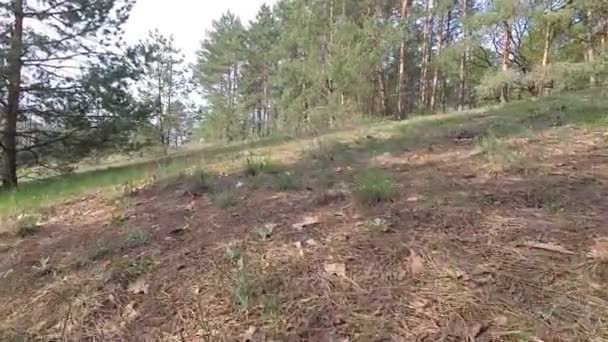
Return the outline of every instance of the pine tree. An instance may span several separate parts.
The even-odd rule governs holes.
[[[125,21],[132,6],[132,0],[45,0],[37,1],[14,0],[0,3],[2,57],[5,78],[1,82],[1,115],[2,133],[0,146],[2,154],[2,180],[4,188],[15,188],[18,181],[17,173],[18,157],[23,152],[35,153],[37,147],[44,147],[65,140],[72,135],[73,127],[68,127],[75,122],[88,121],[84,116],[90,109],[86,103],[75,103],[75,99],[83,99],[82,92],[86,77],[74,71],[97,63],[106,64],[116,58],[109,51],[117,41],[114,37],[121,33],[120,28]],[[40,129],[30,130],[22,128],[20,124],[27,121],[40,123],[40,127],[51,125],[55,128],[49,132]],[[26,139],[30,141],[25,152],[18,139]]]

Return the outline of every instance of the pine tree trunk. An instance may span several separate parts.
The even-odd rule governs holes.
[[[388,96],[386,86],[386,82],[384,72],[379,66],[377,73],[378,75],[379,98],[380,96],[382,114],[386,116],[389,112],[388,103]]]
[[[23,22],[24,18],[23,7],[23,0],[15,0],[13,4],[14,24],[10,40],[10,49],[8,53],[8,69],[7,73],[8,83],[8,90],[7,105],[3,113],[2,140],[2,184],[4,188],[9,189],[16,188],[18,183],[17,170],[17,145],[16,140],[17,122],[17,118],[20,106],[21,84],[21,76],[22,62],[21,58],[23,47]]]
[[[551,42],[552,32],[552,26],[553,25],[549,24],[545,36],[545,40],[544,44],[543,55],[541,64],[542,72],[541,78],[539,86],[539,95],[542,96],[545,94],[545,86],[547,82],[546,80],[547,74],[547,69],[549,54],[549,50]]]
[[[593,36],[593,30],[590,26],[589,31],[587,45],[586,50],[587,62],[591,65],[593,65],[595,61],[594,55]],[[596,87],[596,78],[592,70],[589,81],[590,87]],[[591,10],[588,10],[586,19],[587,25],[591,26],[591,22],[592,14]]]
[[[436,108],[436,102],[437,92],[439,77],[439,69],[438,65],[435,65],[434,70],[432,85],[432,92],[430,100],[430,107],[434,112]],[[440,19],[439,25],[437,45],[437,56],[441,53],[443,45],[443,31],[444,21],[443,16]]]
[[[397,93],[398,97],[397,104],[397,110],[396,115],[398,119],[405,119],[405,103],[406,91],[405,93],[406,85],[406,51],[406,41],[404,37],[401,41],[400,48],[399,66],[397,88]],[[402,0],[401,11],[401,20],[406,21],[409,15],[408,0]]]
[[[510,57],[511,35],[511,25],[506,21],[504,22],[505,30],[503,40],[502,70],[505,73],[509,71],[510,63]],[[509,99],[509,93],[508,95],[509,87],[507,83],[501,89],[500,99],[501,103],[506,103]]]
[[[429,45],[431,26],[431,21],[430,4],[432,0],[425,0],[425,17],[423,29],[422,48],[421,47],[422,55],[421,71],[420,80],[420,95],[419,102],[421,107],[426,107],[427,91],[427,80],[429,57],[430,52],[429,49]]]
[[[467,76],[467,68],[466,64],[467,60],[467,41],[466,43],[467,35],[467,29],[463,21],[467,18],[468,12],[468,0],[461,0],[462,14],[462,28],[463,40],[465,43],[461,57],[460,63],[459,78],[459,102],[458,107],[459,111],[464,111],[465,101],[466,86]]]

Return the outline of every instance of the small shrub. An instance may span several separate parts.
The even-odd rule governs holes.
[[[251,176],[255,176],[259,175],[263,173],[272,174],[278,173],[282,170],[278,165],[269,158],[262,158],[248,157],[246,160],[244,170],[245,174]]]
[[[41,226],[41,217],[38,215],[22,215],[16,219],[16,227],[17,229],[16,234],[20,237],[25,237],[29,236],[34,235],[40,230]]]
[[[125,216],[120,214],[113,214],[110,220],[110,224],[117,227],[123,225],[129,219]]]
[[[238,266],[242,264],[242,260],[243,254],[241,248],[237,245],[233,243],[232,243],[227,246],[226,250],[226,254],[228,259],[233,265]]]
[[[225,209],[233,206],[236,205],[236,197],[233,191],[229,190],[224,190],[217,193],[213,194],[211,198],[214,203],[220,207]]]
[[[127,283],[132,281],[136,279],[140,276],[149,272],[152,268],[154,264],[153,260],[147,256],[142,258],[132,259],[131,258],[123,259],[114,264],[111,277],[115,281],[121,283]]]
[[[386,220],[382,218],[376,218],[366,222],[366,228],[372,233],[387,233],[391,231],[391,227],[390,223]]]
[[[254,294],[253,287],[250,280],[250,276],[248,274],[245,269],[240,269],[235,280],[233,292],[234,299],[236,303],[243,311],[247,311],[249,308]]]
[[[101,259],[116,250],[120,249],[122,246],[122,244],[114,240],[103,240],[98,243],[90,253],[88,259],[96,261]]]
[[[270,224],[270,223],[259,227],[255,229],[255,231],[261,241],[266,241],[270,239],[273,233],[276,226],[275,224]]]
[[[210,174],[209,174],[203,170],[198,170],[193,173],[192,177],[193,187],[198,191],[209,191],[211,188],[211,178]]]
[[[262,299],[262,310],[263,314],[272,318],[276,316],[279,312],[280,308],[280,303],[277,297],[273,295],[269,294],[266,294]]]
[[[495,171],[507,171],[527,173],[532,170],[537,169],[537,167],[532,160],[528,159],[524,153],[513,150],[509,144],[505,141],[497,138],[493,133],[491,133],[482,137],[476,142],[482,154],[486,159],[490,168]]]
[[[125,245],[129,247],[134,247],[146,244],[150,241],[151,237],[150,233],[146,231],[140,230],[135,230],[137,231],[132,231],[128,233],[125,239]]]
[[[286,172],[285,173],[281,173],[276,176],[274,181],[275,185],[278,190],[287,191],[298,190],[301,188],[301,184],[299,180],[293,174]]]
[[[374,205],[381,202],[393,200],[397,195],[396,185],[392,177],[380,171],[372,170],[361,173],[355,177],[352,194],[355,196],[356,200],[363,204],[370,205]]]

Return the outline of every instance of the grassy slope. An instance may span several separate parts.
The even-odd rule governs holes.
[[[119,194],[152,179],[156,180],[175,177],[189,170],[201,167],[218,171],[230,171],[241,164],[246,155],[238,152],[247,151],[253,154],[267,154],[273,159],[296,158],[314,141],[310,139],[290,140],[283,139],[272,139],[250,143],[240,143],[227,146],[212,146],[164,159],[95,170],[24,183],[18,191],[11,193],[0,193],[0,218],[47,207],[88,193],[103,192],[110,194]],[[463,113],[436,115],[411,119],[405,122],[372,124],[361,129],[324,135],[323,139],[338,142],[349,142],[361,136],[372,134],[389,135],[404,134],[404,140],[418,141],[421,133],[430,129],[430,134],[443,134],[441,130],[465,127],[470,118],[482,116],[488,119],[488,128],[498,137],[524,133],[545,128],[555,124],[600,125],[606,122],[605,112],[608,102],[598,91],[594,93],[583,93],[561,94],[545,99],[540,102],[530,101],[516,102],[501,108],[475,110]],[[377,150],[388,150],[391,146],[378,146]]]
[[[607,141],[605,136],[608,99],[597,93],[575,93],[481,111],[416,118],[402,123],[386,123],[326,136],[321,139],[288,141],[249,149],[264,157],[249,167],[253,177],[231,172],[243,166],[247,153],[239,153],[239,147],[218,148],[151,170],[119,173],[125,178],[113,177],[115,170],[75,176],[81,185],[61,198],[135,179],[141,181],[153,173],[170,178],[190,168],[204,166],[210,176],[182,177],[162,186],[151,186],[119,201],[91,198],[55,208],[42,228],[26,232],[32,236],[0,239],[0,326],[0,339],[133,340],[146,336],[153,340],[240,340],[248,330],[250,340],[383,340],[603,341],[607,340],[608,254],[604,196],[608,191]],[[51,180],[41,188],[54,186]]]

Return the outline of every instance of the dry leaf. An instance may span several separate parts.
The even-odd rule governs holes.
[[[242,338],[242,340],[245,342],[253,341],[254,335],[256,332],[256,327],[252,326],[251,326],[243,333]]]
[[[298,229],[298,230],[318,224],[320,221],[318,217],[316,216],[307,216],[300,222],[293,224],[292,227]]]
[[[146,283],[144,279],[138,279],[128,287],[128,291],[134,294],[147,294],[149,289],[149,285]]]
[[[335,263],[331,264],[326,264],[324,265],[324,269],[327,273],[341,277],[346,277],[346,269],[345,264],[341,263]]]
[[[311,246],[316,246],[318,245],[316,241],[314,239],[310,238],[305,241],[306,245]]]
[[[601,237],[597,238],[592,246],[588,255],[589,257],[597,260],[603,262],[608,262],[608,237]]]
[[[304,257],[304,252],[302,248],[302,243],[299,241],[295,242],[294,244],[298,250],[298,252],[300,256],[300,257]]]
[[[135,302],[131,302],[123,309],[122,316],[126,322],[129,322],[136,318],[138,314],[136,310],[134,308]]]
[[[531,248],[537,249],[541,249],[554,252],[571,255],[575,254],[574,252],[567,249],[562,246],[550,243],[531,242],[527,242],[522,245]]]
[[[424,266],[424,261],[422,257],[414,251],[412,250],[410,255],[408,258],[408,267],[411,274],[415,276],[419,274],[424,271],[425,267]]]
[[[408,197],[406,201],[409,202],[415,202],[419,201],[419,198],[415,196],[410,196],[412,197]]]

